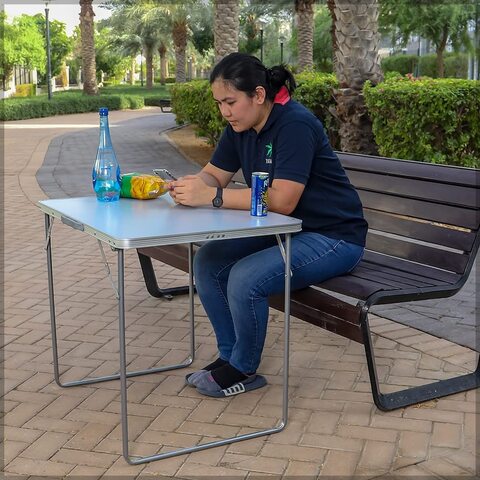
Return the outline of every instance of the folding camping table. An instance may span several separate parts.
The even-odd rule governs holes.
[[[290,312],[290,275],[291,233],[301,231],[301,220],[270,212],[266,217],[252,217],[248,211],[221,209],[211,207],[193,208],[177,205],[166,195],[155,200],[143,201],[122,198],[119,202],[105,203],[97,201],[95,197],[88,197],[46,200],[38,203],[39,208],[45,213],[47,262],[54,372],[55,382],[63,388],[120,379],[122,440],[123,455],[129,464],[140,464],[279,432],[286,426],[288,411],[289,320]],[[127,388],[127,378],[186,367],[193,362],[195,349],[194,326],[193,242],[271,235],[285,234],[285,287],[283,397],[282,421],[275,427],[190,447],[144,457],[129,455],[128,436]],[[85,233],[110,246],[117,253],[118,275],[119,373],[110,375],[62,383],[60,378],[57,343],[51,237],[54,218],[74,229]],[[126,368],[124,267],[124,251],[128,249],[176,244],[189,243],[189,288],[190,356],[181,364],[128,372]]]

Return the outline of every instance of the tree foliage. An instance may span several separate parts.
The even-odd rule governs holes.
[[[72,52],[72,43],[66,32],[66,27],[65,23],[55,20],[50,19],[49,22],[50,44],[51,62],[51,70],[52,76],[59,75],[62,67],[67,57]],[[46,25],[45,16],[42,14],[36,14],[33,18],[41,35],[42,35],[46,44]]]
[[[331,30],[332,26],[332,19],[329,11],[326,6],[321,6],[316,10],[314,20],[314,33],[313,54],[313,58],[316,69],[326,72],[332,72],[333,56],[333,51]]]
[[[101,70],[109,77],[113,77],[116,79],[121,79],[124,75],[129,66],[129,59],[119,53],[116,49],[112,48],[112,45],[117,38],[108,26],[97,31],[95,37],[96,66],[97,70]]]
[[[12,24],[6,23],[6,14],[0,11],[0,72],[2,79],[4,90],[8,81],[12,74],[14,66],[16,65],[32,69],[37,68],[39,72],[45,72],[46,66],[46,57],[45,46],[41,35],[34,20],[31,16],[23,15],[14,19]]]
[[[199,53],[203,56],[211,49],[214,47],[213,16],[213,12],[211,7],[206,6],[204,7],[200,7],[193,10],[190,22],[190,27],[192,34],[191,39],[194,46]]]
[[[451,44],[455,49],[469,43],[467,32],[468,21],[474,18],[476,0],[451,0],[447,2],[443,0],[404,0],[400,1],[394,0],[382,0],[379,22],[384,32],[390,33],[394,43],[400,42],[405,47],[411,35],[419,35],[424,38],[430,40],[435,47],[438,59],[438,75],[443,77],[443,54],[447,45]]]

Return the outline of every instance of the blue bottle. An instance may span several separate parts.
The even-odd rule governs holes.
[[[99,201],[106,202],[111,202],[119,200],[121,187],[120,182],[120,168],[112,145],[109,128],[108,115],[108,108],[103,107],[99,109],[100,121],[100,135],[96,158],[92,173],[93,188]]]

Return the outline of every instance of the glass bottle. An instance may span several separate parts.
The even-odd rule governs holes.
[[[100,130],[99,143],[96,158],[92,172],[92,176],[93,188],[99,201],[106,202],[110,202],[119,200],[121,187],[120,182],[120,168],[112,145],[109,128],[108,117],[108,108],[103,107],[99,109],[100,123]]]

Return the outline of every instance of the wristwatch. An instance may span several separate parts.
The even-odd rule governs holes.
[[[223,197],[222,199],[223,189],[219,187],[217,189],[216,196],[213,198],[212,203],[213,207],[220,208],[223,204]]]

